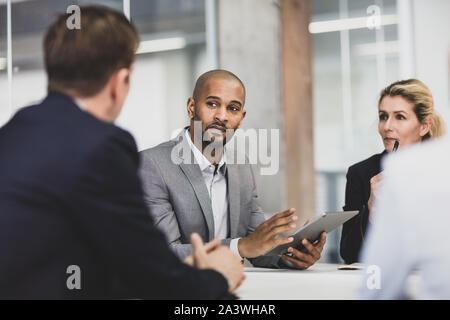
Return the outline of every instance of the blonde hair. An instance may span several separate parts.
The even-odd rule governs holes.
[[[428,87],[422,82],[416,79],[409,79],[395,82],[390,85],[381,91],[378,106],[385,96],[400,96],[413,104],[413,109],[419,122],[422,123],[429,117],[431,118],[431,126],[430,131],[421,139],[423,140],[430,139],[428,138],[443,136],[446,131],[445,124],[442,118],[434,109],[434,103],[432,95]]]

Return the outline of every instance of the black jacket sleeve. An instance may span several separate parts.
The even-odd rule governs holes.
[[[198,270],[183,263],[172,253],[163,234],[155,227],[143,199],[143,191],[138,175],[139,158],[133,138],[126,131],[118,130],[109,135],[86,159],[86,163],[82,167],[90,169],[78,173],[84,176],[74,193],[77,206],[73,208],[74,219],[85,231],[86,239],[93,239],[92,244],[96,246],[108,270],[116,281],[110,297],[115,298],[185,299],[219,299],[227,295],[228,285],[224,276],[214,270]]]
[[[340,247],[340,253],[345,263],[350,264],[358,261],[358,257],[364,236],[365,230],[367,224],[369,212],[364,195],[364,187],[362,179],[358,174],[357,170],[353,167],[350,167],[347,173],[347,179],[345,195],[345,206],[342,208],[346,211],[351,210],[360,210],[359,214],[348,221],[343,225]]]

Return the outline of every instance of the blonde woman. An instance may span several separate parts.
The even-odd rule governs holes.
[[[381,91],[378,106],[378,130],[384,145],[384,151],[354,165],[348,169],[344,210],[360,210],[359,214],[344,224],[341,237],[340,252],[341,256],[347,264],[359,261],[359,252],[366,232],[367,226],[371,221],[371,212],[379,183],[382,177],[380,165],[382,157],[393,150],[396,141],[399,148],[435,137],[442,136],[445,132],[445,126],[442,119],[434,110],[433,96],[427,86],[417,79],[409,79],[393,83]]]

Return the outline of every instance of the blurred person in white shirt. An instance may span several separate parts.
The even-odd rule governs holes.
[[[374,206],[373,223],[369,231],[367,241],[362,248],[362,260],[367,268],[358,296],[363,299],[403,299],[407,298],[428,299],[450,299],[450,186],[450,139],[446,137],[406,148],[386,158],[382,164],[384,168],[384,179]],[[416,296],[411,297],[411,291],[408,287],[408,277],[415,273],[419,279]]]

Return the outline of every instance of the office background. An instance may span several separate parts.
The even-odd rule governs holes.
[[[341,210],[344,203],[345,175],[348,166],[383,150],[377,131],[377,99],[380,89],[396,80],[417,77],[430,87],[435,100],[435,107],[450,124],[450,19],[450,1],[444,0],[108,0],[101,1],[37,0],[0,0],[0,126],[6,122],[17,109],[44,98],[46,91],[46,80],[43,68],[42,37],[55,12],[65,12],[69,5],[103,4],[125,12],[137,26],[142,41],[135,65],[131,91],[117,124],[134,134],[140,151],[169,139],[175,130],[188,124],[186,101],[191,94],[196,78],[207,70],[220,67],[236,73],[247,86],[247,115],[242,128],[280,129],[283,134],[287,125],[284,104],[287,95],[282,86],[290,79],[283,78],[283,54],[286,44],[282,41],[286,15],[282,6],[292,6],[302,12],[309,41],[304,43],[311,59],[299,58],[307,61],[311,71],[304,83],[311,89],[310,103],[305,104],[312,113],[311,158],[312,177],[294,173],[286,163],[293,150],[280,133],[280,169],[276,175],[257,177],[261,205],[268,212],[277,212],[292,204],[288,191],[312,195],[313,203],[297,213],[303,220],[326,210]],[[329,234],[322,262],[341,262],[338,253],[340,229]],[[303,185],[303,189],[288,181],[293,175]],[[299,123],[299,134],[305,135],[304,124]],[[370,29],[372,21],[380,27]],[[308,114],[303,118],[308,124]]]

